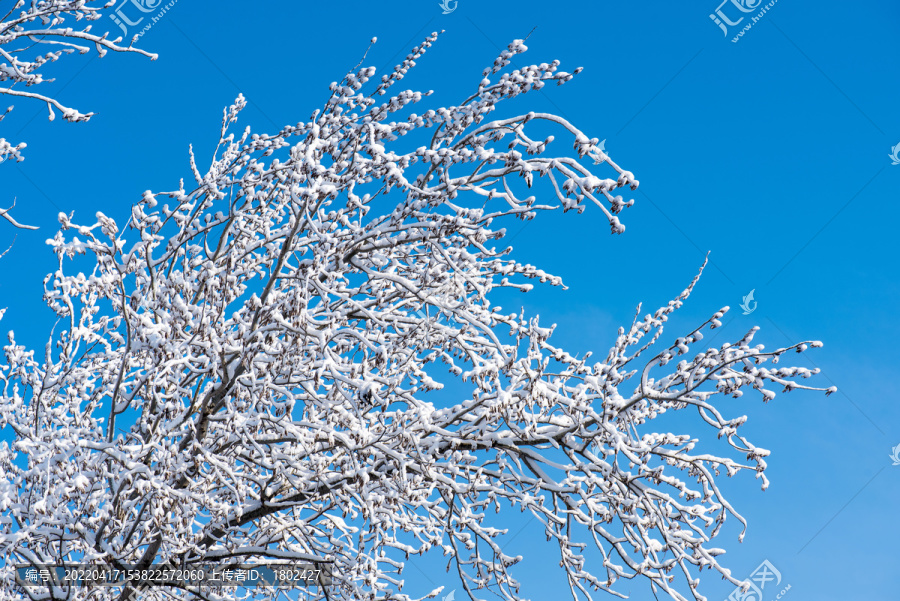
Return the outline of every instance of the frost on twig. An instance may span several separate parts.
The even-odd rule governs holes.
[[[489,518],[496,511],[529,511],[556,547],[574,599],[600,589],[621,596],[621,580],[642,577],[674,599],[700,598],[697,573],[706,568],[737,584],[710,545],[729,515],[745,523],[719,490],[717,476],[748,471],[763,479],[767,453],[736,433],[744,418],[727,418],[713,399],[754,388],[767,400],[777,385],[795,389],[816,370],[772,366],[791,347],[770,352],[753,343],[755,329],[733,343],[702,350],[703,333],[719,325],[726,308],[661,350],[659,340],[668,317],[686,300],[697,280],[669,304],[622,329],[604,361],[577,358],[550,343],[553,328],[491,304],[500,288],[530,289],[534,281],[562,287],[560,278],[512,258],[500,225],[561,206],[579,212],[592,203],[615,234],[624,231],[617,214],[632,203],[618,194],[639,184],[580,129],[555,114],[532,112],[515,116],[494,116],[501,102],[573,78],[555,62],[511,68],[511,59],[527,50],[520,39],[510,44],[458,105],[413,112],[431,93],[394,89],[439,36],[433,33],[392,71],[375,80],[374,68],[359,68],[331,86],[331,97],[309,119],[270,135],[231,131],[245,100],[225,109],[217,153],[205,173],[190,155],[195,184],[165,193],[146,192],[123,226],[99,212],[91,226],[60,214],[61,230],[51,241],[60,267],[45,279],[45,299],[63,323],[40,357],[10,337],[0,369],[0,423],[15,434],[13,447],[0,446],[0,556],[11,558],[0,569],[0,591],[13,591],[11,565],[80,560],[114,567],[284,560],[330,562],[333,587],[306,591],[309,599],[407,601],[401,570],[411,555],[442,552],[472,598],[522,599],[513,566],[521,560]],[[695,453],[695,435],[653,432],[652,420],[666,411],[692,411],[740,457]],[[439,403],[434,393],[451,377],[468,384],[472,394]],[[83,599],[90,589],[44,590],[60,598]],[[211,599],[240,598],[241,591],[204,592]],[[95,589],[93,599],[112,599],[115,589]],[[189,598],[189,592],[171,587],[171,598]]]

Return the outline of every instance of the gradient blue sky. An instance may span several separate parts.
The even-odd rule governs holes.
[[[517,257],[563,277],[570,290],[540,288],[516,301],[558,326],[554,341],[571,351],[605,356],[619,326],[628,324],[639,301],[651,311],[680,293],[710,250],[711,262],[694,294],[668,327],[663,340],[682,334],[727,304],[733,308],[714,344],[737,339],[754,324],[763,327],[756,340],[771,348],[810,338],[826,345],[796,358],[796,364],[823,369],[816,383],[840,388],[833,396],[795,391],[764,405],[755,394],[720,401],[727,415],[749,415],[742,434],[770,451],[767,492],[747,474],[722,484],[751,526],[742,544],[731,527],[717,540],[734,575],[743,578],[766,558],[781,572],[788,600],[900,599],[899,518],[900,466],[891,466],[890,449],[900,443],[897,371],[891,352],[900,335],[896,309],[900,286],[896,231],[900,169],[887,156],[900,140],[900,88],[896,44],[900,6],[885,0],[849,3],[781,0],[735,44],[709,18],[719,1],[689,3],[483,2],[460,0],[454,13],[443,15],[437,2],[256,2],[180,0],[141,40],[141,46],[160,55],[155,63],[134,54],[71,58],[57,66],[58,81],[40,90],[95,116],[88,124],[48,123],[45,106],[21,101],[0,127],[0,137],[29,143],[24,163],[2,165],[4,208],[15,196],[19,221],[40,226],[39,232],[16,232],[0,223],[0,247],[17,241],[0,264],[0,306],[8,307],[2,330],[14,329],[19,340],[41,348],[53,321],[41,298],[41,279],[56,266],[44,240],[54,235],[58,211],[75,211],[76,222],[90,222],[98,209],[122,223],[144,190],[176,190],[180,177],[190,178],[186,150],[192,142],[202,164],[214,149],[222,110],[241,91],[250,102],[243,121],[264,132],[305,119],[328,96],[327,86],[356,64],[372,36],[380,38],[364,64],[389,69],[432,30],[447,30],[404,83],[410,88],[435,91],[435,103],[457,103],[476,87],[481,71],[510,40],[532,33],[522,63],[561,60],[563,69],[585,68],[571,84],[527,96],[528,109],[560,113],[590,135],[605,140],[610,156],[641,181],[634,205],[621,215],[627,232],[614,238],[599,211],[544,215],[513,234]],[[569,593],[557,569],[558,555],[535,522],[510,519],[512,547],[527,558],[517,573],[531,599],[562,599]],[[438,556],[408,566],[406,591],[413,595],[439,585],[462,592]],[[725,599],[733,588],[705,571],[701,590],[712,600]],[[653,599],[646,583],[636,580],[619,588],[636,599]],[[759,308],[744,316],[737,305],[752,288]],[[715,439],[711,431],[693,421],[696,436]],[[767,587],[765,601],[779,591]]]

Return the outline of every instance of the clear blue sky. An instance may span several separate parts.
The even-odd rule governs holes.
[[[823,340],[825,347],[796,358],[796,364],[823,369],[817,384],[840,388],[835,395],[795,392],[764,405],[755,394],[721,401],[725,414],[750,416],[742,434],[770,451],[768,492],[745,474],[722,485],[751,526],[742,545],[732,527],[717,540],[734,575],[743,578],[767,558],[791,587],[784,600],[897,600],[900,581],[898,501],[900,466],[891,466],[890,449],[900,443],[897,367],[890,355],[900,332],[896,309],[900,286],[896,232],[900,168],[887,157],[900,139],[900,79],[897,68],[900,5],[883,0],[848,3],[779,1],[735,44],[731,39],[753,12],[727,38],[710,18],[718,2],[481,2],[462,0],[445,16],[437,2],[256,2],[179,0],[140,42],[160,57],[155,63],[136,55],[69,58],[56,83],[41,88],[82,111],[98,113],[88,124],[48,123],[44,106],[21,101],[0,127],[0,137],[28,143],[25,162],[1,166],[4,208],[15,197],[20,221],[41,226],[39,232],[16,232],[0,223],[0,246],[19,236],[0,266],[0,306],[9,307],[1,327],[40,349],[53,320],[41,299],[41,279],[56,266],[44,240],[56,233],[56,213],[75,211],[76,221],[89,222],[98,209],[122,222],[143,190],[175,190],[181,177],[190,178],[186,150],[191,142],[205,164],[217,138],[221,111],[241,91],[250,101],[244,121],[265,132],[305,119],[327,96],[327,86],[356,64],[372,36],[380,38],[364,63],[389,69],[432,30],[447,30],[406,81],[408,88],[436,90],[435,102],[458,103],[477,85],[481,71],[510,40],[532,33],[522,63],[561,59],[563,69],[585,68],[575,82],[528,96],[529,109],[557,112],[605,143],[611,157],[641,181],[633,206],[620,215],[628,230],[614,238],[599,211],[544,215],[517,234],[513,243],[520,258],[563,277],[570,290],[538,289],[520,300],[545,323],[559,324],[554,340],[571,351],[605,356],[618,326],[628,323],[638,302],[653,310],[681,292],[710,250],[711,263],[694,294],[667,329],[664,340],[675,338],[726,304],[733,308],[714,344],[737,339],[754,324],[763,327],[756,340],[770,348],[808,339]],[[531,599],[565,599],[556,553],[535,523],[512,520],[513,548],[527,557],[518,574]],[[407,568],[407,593],[445,584],[448,592],[459,584],[437,557]],[[705,572],[701,590],[712,600],[725,599],[734,587]],[[620,589],[636,599],[652,599],[648,586],[637,580]],[[748,316],[737,307],[752,288],[759,306]],[[730,2],[720,10],[734,20],[741,14]],[[711,431],[695,423],[694,434],[712,439]]]

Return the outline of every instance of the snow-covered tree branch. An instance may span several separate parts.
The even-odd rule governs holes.
[[[123,46],[121,36],[110,40],[108,31],[98,34],[92,32],[93,23],[101,18],[103,10],[116,3],[103,0],[19,0],[7,9],[0,7],[0,78],[0,96],[37,100],[46,104],[51,122],[58,110],[66,121],[76,122],[89,120],[93,113],[82,113],[53,97],[26,88],[55,81],[55,78],[44,78],[42,70],[67,54],[88,54],[93,46],[101,58],[109,51],[120,52],[136,52],[155,60],[156,56],[131,45]],[[0,163],[10,159],[21,161],[25,143],[14,143],[0,136]],[[25,229],[37,229],[18,224],[8,213],[8,209],[0,214],[17,227]],[[0,117],[0,122],[13,107],[11,105]]]
[[[767,453],[736,433],[746,417],[727,417],[715,399],[754,388],[767,402],[776,388],[822,390],[797,383],[817,370],[772,366],[783,354],[820,345],[814,341],[768,352],[753,343],[755,328],[738,341],[703,350],[703,333],[719,326],[727,307],[669,346],[658,342],[669,317],[687,299],[700,275],[670,303],[623,328],[603,361],[575,357],[550,342],[553,328],[491,304],[499,289],[531,290],[533,281],[562,287],[561,279],[511,257],[501,225],[555,208],[601,213],[614,234],[625,231],[617,215],[632,203],[616,193],[639,186],[632,173],[621,168],[587,134],[557,115],[535,112],[505,117],[492,115],[505,100],[574,78],[555,61],[513,69],[509,61],[526,50],[522,40],[512,42],[459,105],[411,112],[431,94],[394,89],[439,36],[434,33],[391,72],[376,80],[374,68],[355,69],[331,88],[331,97],[308,120],[270,135],[231,132],[246,101],[241,97],[224,112],[218,148],[204,173],[191,153],[192,184],[167,193],[146,192],[124,226],[100,213],[86,226],[61,213],[62,230],[51,240],[60,268],[45,279],[45,298],[65,326],[38,356],[10,336],[0,374],[0,426],[11,428],[16,443],[0,449],[0,580],[3,598],[84,599],[91,589],[14,586],[12,564],[93,563],[114,567],[318,559],[331,562],[334,587],[307,591],[310,599],[409,600],[400,570],[411,555],[443,552],[473,598],[523,599],[513,572],[521,557],[508,547],[487,511],[522,510],[535,515],[559,554],[574,599],[599,589],[621,596],[619,581],[639,576],[674,599],[700,598],[698,572],[705,567],[738,584],[717,558],[723,551],[710,545],[728,516],[747,524],[720,491],[717,475],[750,471],[763,481]],[[693,412],[738,458],[694,452],[698,434],[654,433],[651,421],[667,411]],[[449,400],[437,392],[449,378],[468,383],[472,394]],[[98,587],[91,599],[122,598],[131,591]],[[146,593],[189,599],[187,590],[168,588]],[[241,596],[233,591],[203,591],[208,600]]]

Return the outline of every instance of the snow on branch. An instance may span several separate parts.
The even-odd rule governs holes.
[[[54,78],[44,78],[42,69],[66,55],[89,53],[93,47],[101,58],[110,50],[117,52],[135,52],[155,60],[157,56],[130,45],[123,47],[121,36],[110,40],[108,31],[98,34],[92,33],[93,22],[103,17],[103,10],[111,7],[114,3],[102,0],[18,0],[0,19],[0,95],[40,101],[46,104],[50,121],[54,120],[58,110],[66,121],[76,122],[89,120],[93,113],[82,113],[53,97],[33,91],[32,86],[54,82]],[[17,161],[23,160],[21,151],[26,147],[25,143],[13,144],[0,136],[0,163],[10,159]],[[20,229],[37,229],[18,224],[5,212],[0,214]],[[0,117],[0,121],[13,109],[11,105]],[[71,27],[78,22],[79,27]]]
[[[9,213],[15,206],[15,199],[12,204],[13,205],[6,209],[0,209],[0,217],[2,217],[12,224],[15,228],[34,230],[38,229],[38,227],[21,224],[14,219]]]
[[[195,184],[169,192],[146,192],[123,226],[99,212],[92,226],[61,213],[61,231],[51,240],[60,268],[45,279],[45,299],[65,326],[38,356],[10,336],[0,374],[0,424],[15,433],[13,446],[0,445],[0,539],[0,591],[13,594],[11,564],[74,561],[112,566],[314,558],[332,562],[334,587],[307,591],[310,599],[410,601],[400,572],[409,556],[442,551],[472,598],[522,599],[512,568],[521,560],[487,516],[512,508],[533,513],[558,551],[574,599],[600,589],[617,595],[620,580],[641,577],[674,599],[700,598],[697,573],[706,568],[737,584],[710,545],[729,515],[746,524],[719,490],[717,475],[749,471],[764,479],[766,452],[736,434],[745,418],[725,418],[713,397],[755,389],[768,401],[773,384],[790,390],[816,370],[763,366],[815,342],[767,353],[748,336],[713,350],[700,347],[704,331],[720,326],[726,308],[637,367],[631,365],[659,341],[668,318],[687,298],[698,279],[666,306],[623,329],[604,362],[576,358],[550,343],[553,328],[491,304],[500,288],[528,291],[534,281],[562,287],[560,278],[512,258],[501,225],[556,208],[581,212],[589,202],[599,209],[614,234],[625,230],[617,216],[629,204],[617,192],[639,184],[578,127],[551,113],[493,116],[503,101],[574,78],[555,62],[510,69],[511,58],[527,50],[520,39],[511,43],[459,105],[413,112],[431,93],[394,89],[439,36],[435,32],[380,80],[371,67],[356,69],[331,86],[331,97],[307,120],[270,135],[231,131],[246,103],[242,97],[224,111],[218,149],[207,170],[189,157]],[[695,435],[652,432],[651,420],[667,411],[692,411],[746,461],[694,452]],[[113,599],[118,589],[44,589],[31,598]],[[452,379],[469,383],[471,396],[439,403],[435,391]],[[236,590],[204,592],[209,599],[235,598]],[[170,598],[189,598],[187,591],[171,588]]]

